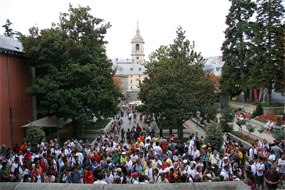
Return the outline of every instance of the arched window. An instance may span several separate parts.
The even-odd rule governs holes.
[[[139,44],[136,44],[136,51],[139,51],[140,48]]]

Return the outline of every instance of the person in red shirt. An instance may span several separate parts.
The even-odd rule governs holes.
[[[20,147],[20,151],[21,150],[23,155],[26,153],[27,143],[26,141],[24,142],[23,143]]]
[[[93,184],[94,182],[93,172],[91,168],[92,167],[87,167],[87,171],[84,176],[84,179],[85,183],[89,184]]]
[[[30,161],[30,159],[32,155],[32,153],[31,153],[29,148],[27,148],[27,152],[24,157],[24,159],[28,164]]]

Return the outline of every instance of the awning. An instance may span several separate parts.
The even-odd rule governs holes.
[[[131,105],[140,105],[144,104],[140,101],[134,101],[127,104]]]
[[[58,127],[57,125],[57,118],[54,116],[50,117],[45,117],[38,120],[36,120],[27,124],[22,126],[23,127],[29,127],[36,126],[42,128],[55,128],[57,127],[61,128],[68,124],[68,123],[72,123],[70,122],[73,120],[69,119],[65,121],[62,119],[58,119]]]

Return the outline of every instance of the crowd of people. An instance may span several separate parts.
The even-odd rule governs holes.
[[[281,142],[276,141],[270,145],[265,139],[261,142],[257,142],[247,151],[241,143],[235,142],[230,139],[227,133],[225,133],[223,148],[215,147],[210,143],[204,144],[202,140],[192,134],[187,142],[179,142],[172,136],[169,140],[161,138],[155,133],[150,124],[141,126],[139,123],[133,123],[134,127],[126,131],[121,127],[122,119],[118,116],[111,126],[111,130],[107,133],[102,132],[92,144],[88,140],[84,143],[82,140],[70,139],[62,144],[58,144],[57,139],[46,141],[43,138],[36,147],[32,147],[30,142],[24,142],[19,146],[9,148],[4,145],[1,146],[0,162],[0,168],[1,182],[24,182],[47,183],[70,183],[103,184],[137,184],[160,183],[180,183],[234,181],[243,181],[248,185],[250,189],[263,189],[265,184],[268,189],[276,189],[282,182],[285,178],[285,139]]]

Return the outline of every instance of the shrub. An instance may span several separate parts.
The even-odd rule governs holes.
[[[32,147],[36,147],[39,142],[40,142],[42,138],[45,138],[45,133],[42,128],[36,127],[29,127],[26,131],[26,136],[25,141],[31,142]]]
[[[281,128],[280,131],[274,131],[273,133],[273,137],[279,141],[279,142],[285,139],[285,128]]]
[[[252,115],[253,120],[256,116],[257,116],[256,111],[255,109]]]
[[[259,116],[263,114],[263,109],[261,104],[258,104],[256,110],[256,115]]]
[[[281,119],[282,118],[278,117],[276,122],[277,126],[281,126],[282,125],[281,120]]]
[[[255,131],[255,129],[251,124],[247,124],[246,127],[250,134],[251,133]]]

